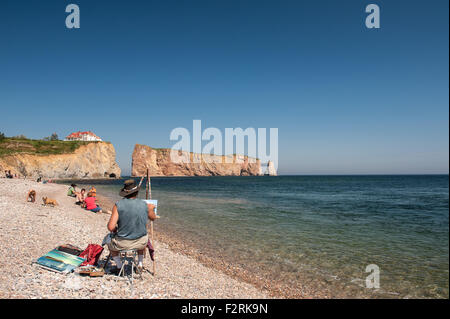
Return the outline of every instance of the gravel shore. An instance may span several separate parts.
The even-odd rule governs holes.
[[[169,298],[268,298],[268,294],[247,283],[241,282],[216,270],[206,267],[194,259],[172,251],[162,242],[155,242],[157,271],[156,276],[144,271],[143,280],[136,279],[132,287],[127,279],[116,280],[116,276],[108,275],[101,277],[83,277],[74,273],[66,275],[44,270],[31,262],[61,244],[72,244],[84,249],[90,243],[101,244],[103,237],[107,234],[106,223],[109,218],[109,214],[94,214],[74,205],[75,199],[67,196],[67,186],[58,184],[44,184],[22,179],[0,179],[0,274],[0,298],[146,298],[150,299]],[[49,207],[41,205],[43,196],[58,200],[59,206]],[[26,202],[26,193],[33,188],[37,193],[36,203]],[[147,256],[143,261],[146,269],[152,270],[152,261]],[[106,248],[100,259],[105,259],[108,253]]]

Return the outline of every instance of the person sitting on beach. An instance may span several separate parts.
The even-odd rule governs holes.
[[[124,182],[124,186],[121,190],[119,194],[123,198],[114,205],[111,216],[106,227],[110,232],[114,233],[111,240],[108,244],[112,259],[116,262],[116,269],[112,270],[113,273],[118,274],[122,265],[119,255],[119,251],[133,249],[138,250],[138,267],[141,271],[143,267],[143,257],[145,248],[148,242],[147,227],[148,219],[155,220],[157,217],[154,210],[155,206],[137,198],[140,187],[136,185],[135,181],[131,179]]]
[[[93,195],[91,196],[96,197],[96,188],[93,186],[92,185],[90,189],[89,190],[89,192]]]
[[[34,190],[30,190],[27,195],[27,202],[29,201],[33,203],[35,202],[36,198],[36,191]]]
[[[85,191],[86,191],[83,187],[80,192],[76,194],[77,201],[74,203],[77,205],[83,205],[85,198]]]
[[[102,209],[96,203],[96,199],[91,192],[89,192],[86,199],[84,201],[86,205],[86,210],[88,210],[95,213],[102,213]]]
[[[76,197],[78,193],[77,194],[75,187],[76,189],[76,185],[75,184],[71,184],[71,186],[69,187],[67,195],[72,197]],[[50,182],[49,180],[48,182]]]

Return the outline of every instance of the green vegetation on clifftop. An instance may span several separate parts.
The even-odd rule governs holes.
[[[74,141],[67,141],[53,140],[49,141],[39,140],[35,140],[24,138],[5,137],[2,139],[0,139],[0,157],[10,155],[19,154],[17,153],[25,154],[50,155],[72,153],[82,145],[86,145],[90,143],[100,143],[98,142]]]

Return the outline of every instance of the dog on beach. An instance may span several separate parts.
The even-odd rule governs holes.
[[[53,206],[58,206],[58,205],[57,201],[53,199],[49,199],[48,197],[42,197],[42,199],[45,207],[46,206],[50,205]]]
[[[30,190],[27,195],[27,202],[29,201],[33,203],[35,202],[36,198],[36,191],[34,190]]]

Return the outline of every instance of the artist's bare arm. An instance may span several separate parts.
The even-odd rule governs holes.
[[[160,217],[156,216],[155,211],[155,206],[152,204],[147,204],[148,208],[148,218],[153,221],[154,220],[158,218]]]
[[[107,225],[107,227],[110,232],[114,232],[116,228],[119,216],[118,214],[117,207],[118,206],[114,205],[109,221]]]

